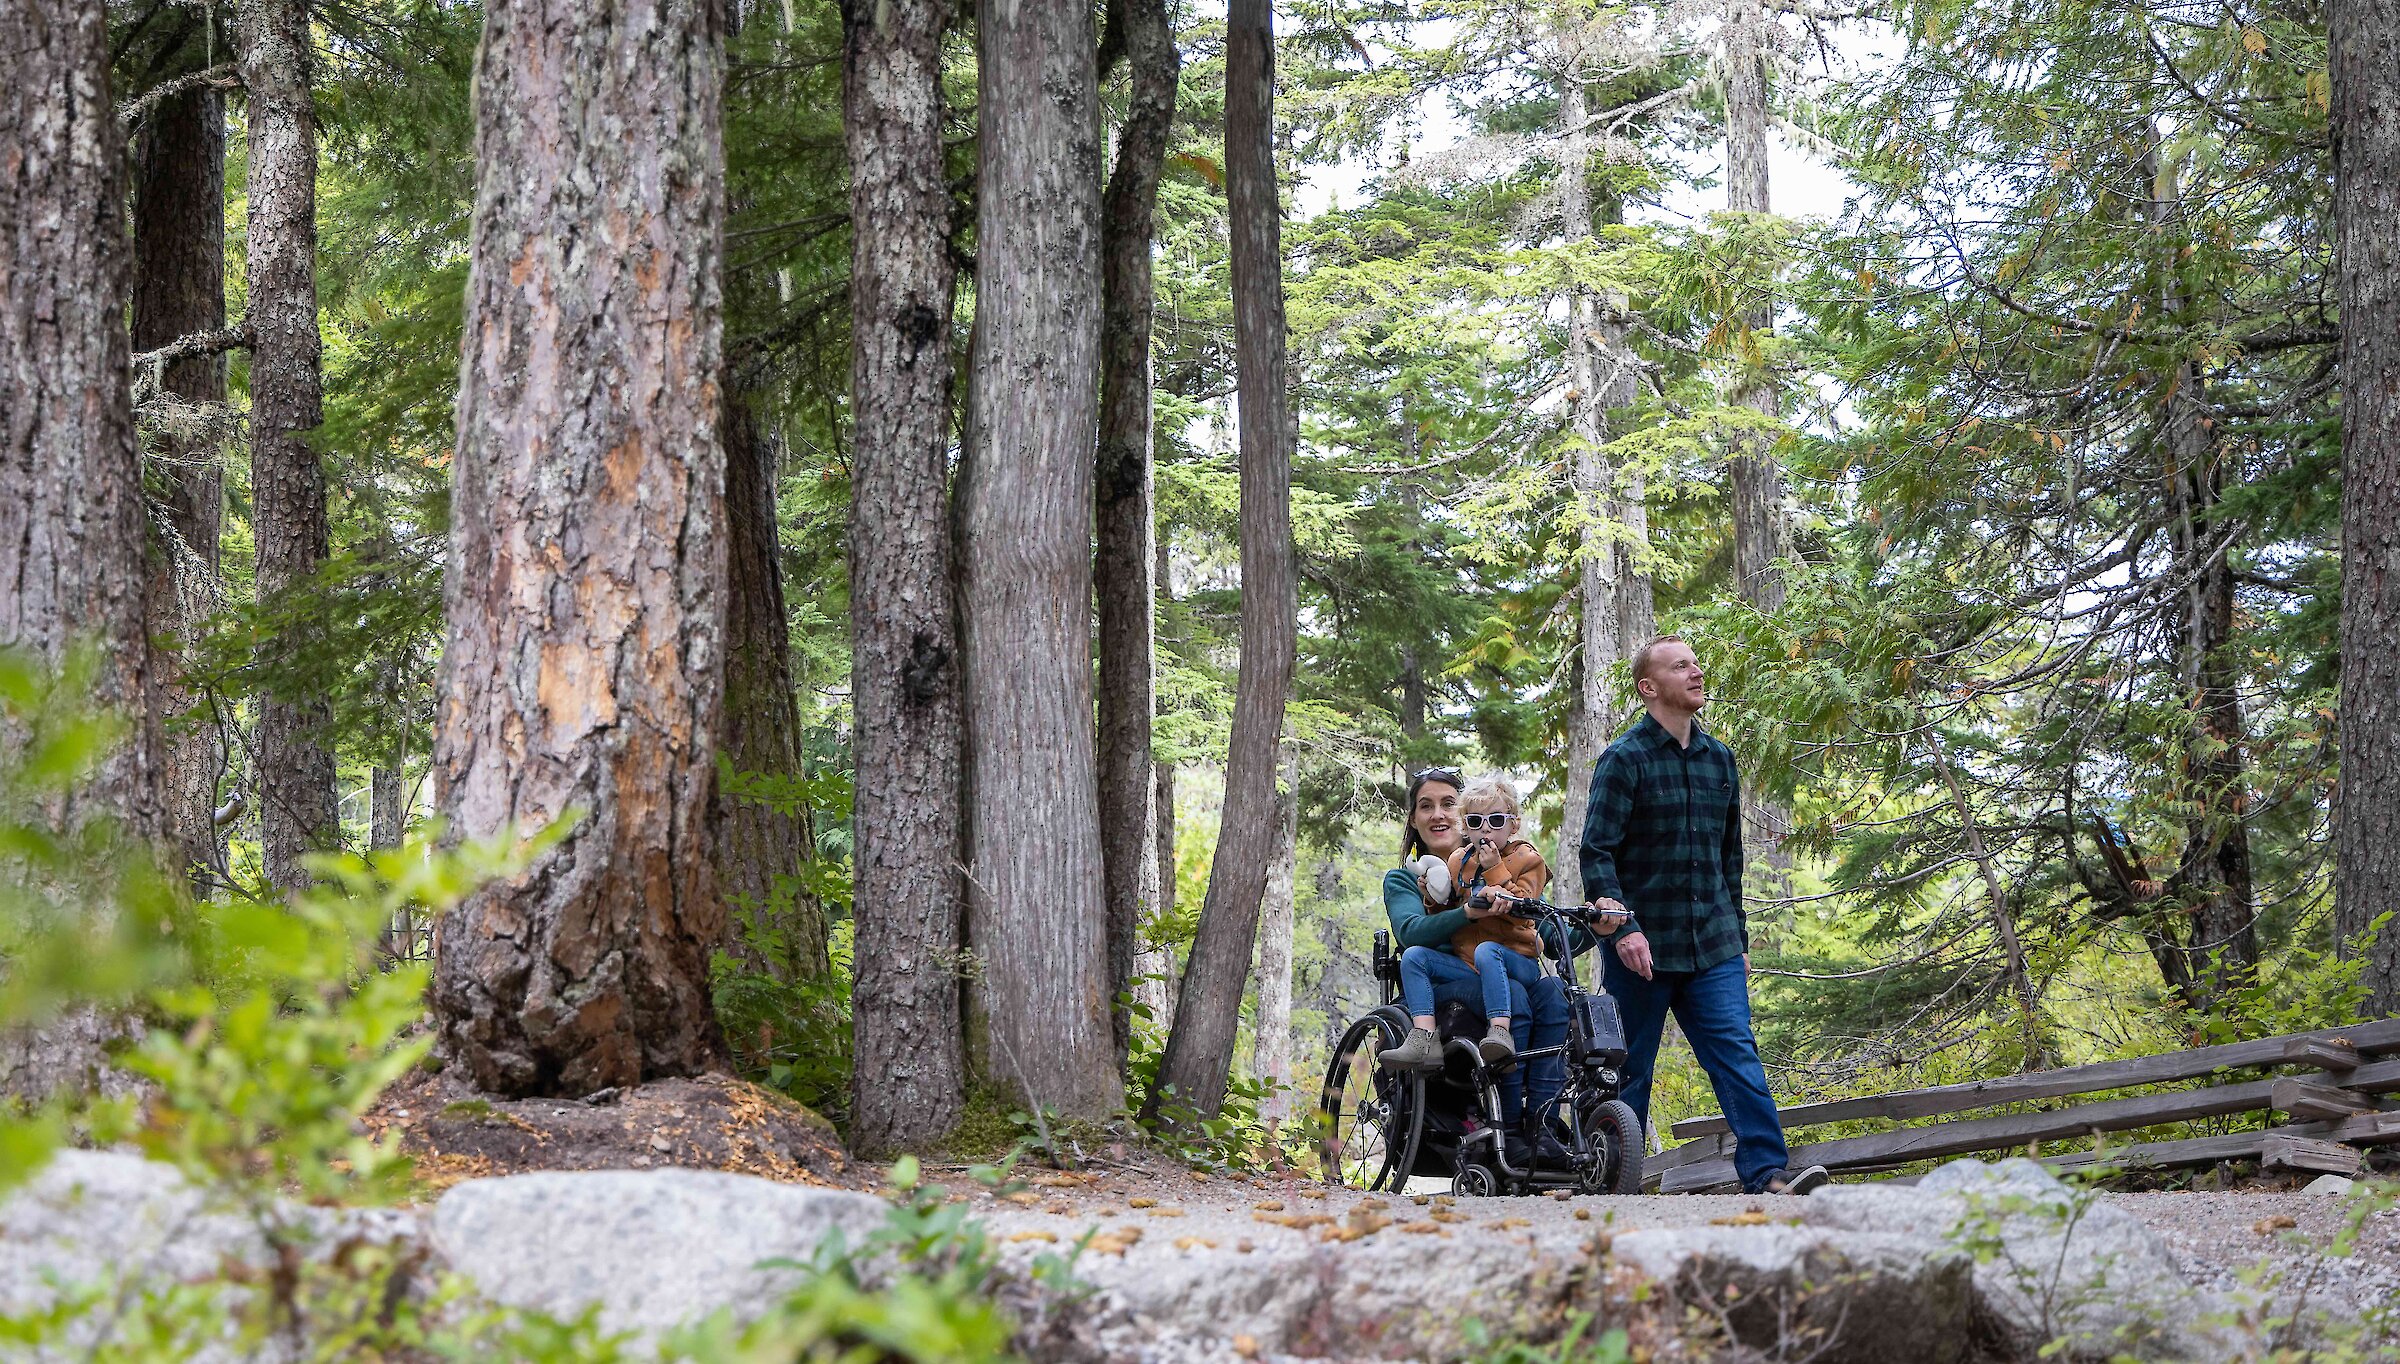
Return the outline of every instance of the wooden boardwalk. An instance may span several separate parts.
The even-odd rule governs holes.
[[[1921,1161],[1977,1153],[2021,1153],[2038,1143],[2077,1142],[2083,1149],[2041,1155],[2053,1167],[2170,1167],[2259,1158],[2270,1167],[2356,1173],[2365,1146],[2400,1142],[2400,1113],[2378,1097],[2400,1090],[2400,1017],[2350,1026],[1870,1097],[1797,1105],[1780,1110],[1785,1131],[1856,1121],[1944,1120],[1793,1145],[1791,1165],[1820,1164],[1835,1172],[1870,1173]],[[1663,1193],[1701,1192],[1735,1185],[1732,1137],[1721,1115],[1674,1123],[1672,1135],[1690,1140],[1648,1160],[1644,1175]],[[2283,1116],[2283,1124],[2225,1135],[2111,1146],[2106,1135],[2169,1123],[2256,1112]],[[2207,1080],[2207,1084],[2121,1097],[2093,1098],[2117,1090]]]

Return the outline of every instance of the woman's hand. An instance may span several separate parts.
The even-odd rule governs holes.
[[[1509,912],[1508,906],[1500,902],[1500,897],[1486,895],[1471,897],[1466,906],[1466,912],[1469,920],[1482,920],[1506,916]]]

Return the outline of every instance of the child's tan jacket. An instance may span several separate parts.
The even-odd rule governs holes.
[[[1477,859],[1478,845],[1467,844],[1452,854],[1448,865],[1459,904],[1467,903],[1467,890],[1480,875],[1484,888],[1515,898],[1540,899],[1548,888],[1549,874],[1545,860],[1533,845],[1521,839],[1512,839],[1487,861]],[[1471,961],[1476,947],[1489,940],[1529,957],[1539,958],[1540,938],[1533,922],[1508,915],[1470,921],[1452,938],[1452,951],[1462,959]]]

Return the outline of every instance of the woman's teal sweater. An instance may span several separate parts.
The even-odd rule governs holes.
[[[1399,947],[1422,946],[1447,950],[1453,937],[1469,922],[1464,908],[1429,912],[1414,873],[1405,867],[1388,871],[1383,883],[1384,901],[1394,940]],[[1580,953],[1596,946],[1598,939],[1579,925],[1570,936],[1571,952]],[[1554,959],[1561,955],[1555,927],[1546,921],[1539,926],[1546,950]]]

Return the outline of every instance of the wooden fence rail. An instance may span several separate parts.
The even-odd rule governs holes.
[[[1869,1172],[1946,1156],[2021,1149],[2034,1142],[2079,1140],[2166,1123],[2252,1112],[2278,1112],[2303,1121],[2263,1130],[2045,1156],[2054,1167],[2204,1164],[2226,1159],[2261,1158],[2295,1168],[2356,1171],[2362,1146],[2400,1141],[2400,1111],[2386,1111],[2375,1096],[2400,1090],[2400,1018],[2360,1025],[1891,1094],[1793,1106],[1780,1111],[1785,1131],[1858,1120],[1952,1117],[1950,1121],[1794,1145],[1791,1165],[1821,1164],[1834,1171]],[[1694,1192],[1733,1183],[1733,1139],[1721,1115],[1674,1123],[1674,1136],[1697,1138],[1646,1161],[1645,1173],[1663,1193]],[[1994,1107],[2199,1079],[2219,1080],[2210,1085],[2026,1111],[1959,1118],[1953,1116]],[[2217,1079],[2227,1071],[2258,1071],[2281,1066],[2306,1067],[2306,1075]]]

